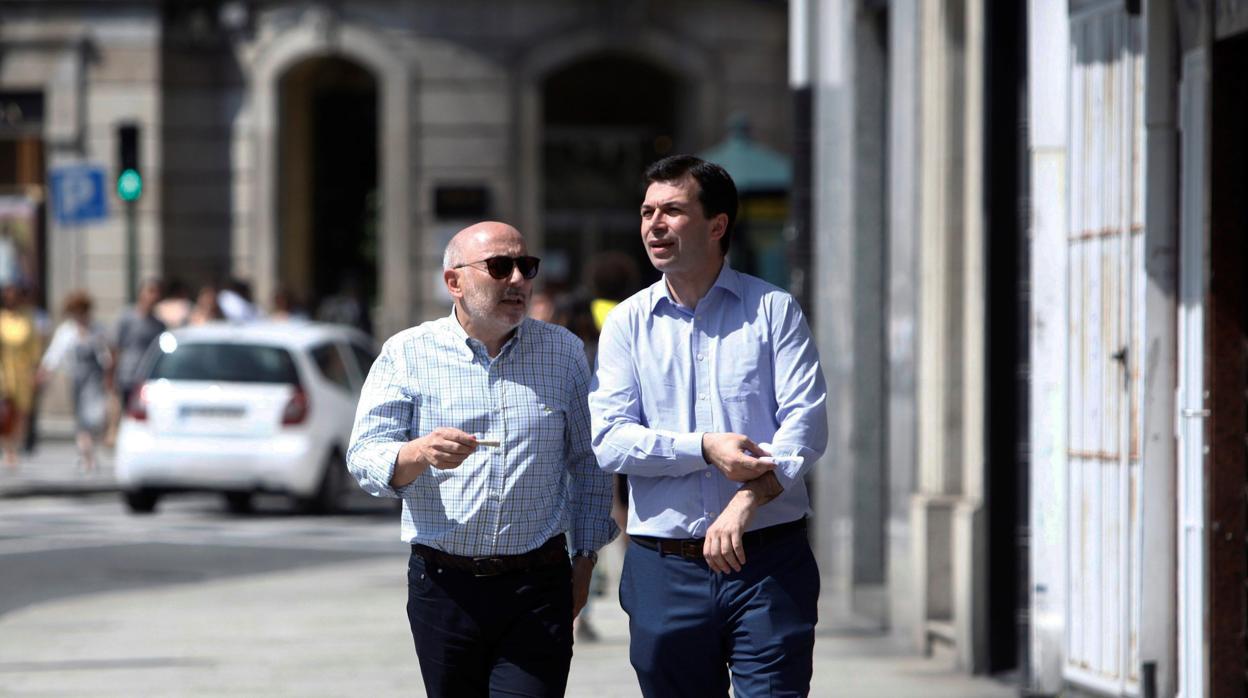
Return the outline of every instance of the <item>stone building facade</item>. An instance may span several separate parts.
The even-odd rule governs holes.
[[[729,115],[745,114],[755,140],[781,152],[790,150],[790,106],[787,87],[787,5],[777,1],[596,2],[471,0],[324,2],[245,0],[174,2],[0,2],[0,99],[37,99],[42,112],[22,122],[26,146],[42,158],[32,173],[0,184],[43,205],[35,274],[52,309],[70,288],[88,288],[107,318],[126,301],[128,246],[125,208],[113,192],[119,123],[138,126],[144,189],[135,213],[137,273],[181,279],[192,287],[235,277],[247,280],[262,308],[280,287],[311,304],[353,281],[370,295],[379,335],[445,312],[437,281],[442,248],[449,235],[470,218],[491,217],[516,222],[546,257],[544,272],[554,283],[575,284],[585,258],[603,249],[635,248],[637,177],[646,163],[666,153],[700,151],[723,139]],[[66,225],[51,213],[55,204],[46,183],[51,172],[80,162],[103,167],[109,190],[105,219]]]

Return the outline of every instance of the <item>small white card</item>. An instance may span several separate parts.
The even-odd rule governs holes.
[[[784,467],[795,467],[800,468],[804,462],[804,457],[798,456],[764,456],[759,458],[760,462],[772,464]],[[759,446],[762,450],[770,452],[774,449],[770,443],[760,443]]]

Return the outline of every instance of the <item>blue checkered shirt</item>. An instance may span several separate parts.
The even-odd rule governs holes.
[[[424,544],[453,554],[477,557],[517,554],[533,550],[555,535],[570,532],[572,549],[598,550],[619,532],[610,515],[612,488],[611,477],[599,469],[590,446],[587,394],[590,375],[581,341],[564,328],[528,318],[492,360],[482,343],[468,336],[453,313],[399,333],[386,342],[364,385],[347,456],[349,469],[364,490],[376,496],[403,498],[402,540]],[[407,442],[440,427],[454,427],[483,439],[500,441],[500,447],[481,446],[458,467],[447,471],[430,467],[414,481],[396,490],[390,486],[399,449]]]

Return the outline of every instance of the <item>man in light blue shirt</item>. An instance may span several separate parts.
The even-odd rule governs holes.
[[[347,456],[349,469],[366,492],[403,500],[402,538],[413,546],[408,569],[408,617],[426,688],[430,696],[563,695],[572,653],[572,620],[585,604],[597,550],[618,533],[610,516],[612,479],[597,468],[590,446],[587,395],[590,376],[581,341],[564,328],[526,318],[539,260],[529,255],[520,233],[504,223],[486,222],[465,228],[450,241],[444,259],[443,279],[455,305],[449,316],[402,331],[386,342],[365,383]],[[569,562],[564,533],[572,540],[574,564]]]
[[[603,469],[629,476],[629,543],[619,596],[630,619],[631,659],[645,696],[728,695],[729,676],[736,696],[806,695],[811,677],[819,576],[806,536],[805,517],[811,510],[803,476],[826,446],[826,389],[813,339],[796,300],[780,289],[729,268],[725,259],[738,201],[735,186],[723,168],[690,156],[670,156],[647,169],[648,186],[641,209],[641,234],[649,259],[665,277],[612,310],[600,336],[597,373],[590,395],[594,450]]]

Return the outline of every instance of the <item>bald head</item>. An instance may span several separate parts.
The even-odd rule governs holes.
[[[495,356],[505,341],[525,320],[532,291],[532,278],[524,276],[517,258],[528,256],[523,236],[515,228],[504,223],[489,221],[474,224],[458,232],[448,244],[444,256],[443,280],[455,304],[455,316],[469,336],[484,343],[491,356]],[[494,267],[487,260],[503,257],[510,272],[502,277],[496,276],[490,271]],[[535,262],[530,271],[537,271]]]
[[[523,237],[517,229],[505,223],[494,221],[485,221],[468,226],[457,233],[448,244],[444,253],[443,264],[444,271],[453,269],[457,266],[482,259],[483,250],[500,243],[512,243],[517,242],[523,247]]]

